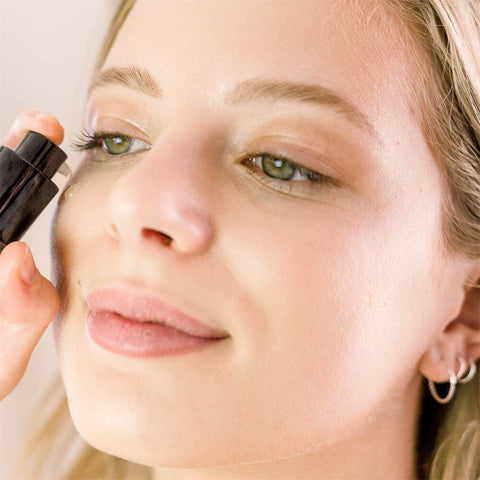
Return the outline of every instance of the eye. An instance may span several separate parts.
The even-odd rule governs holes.
[[[254,157],[254,161],[260,161],[263,169],[267,175],[280,180],[290,180],[294,175],[296,171],[296,166],[291,162],[285,159],[279,158],[266,154]]]
[[[243,159],[242,163],[251,170],[252,174],[258,177],[261,181],[273,186],[276,190],[285,191],[289,193],[294,189],[311,191],[317,189],[321,186],[329,186],[334,184],[334,180],[327,176],[301,166],[282,156],[268,153],[261,153],[250,155]]]
[[[109,155],[122,155],[150,149],[151,145],[143,141],[123,134],[118,132],[111,132],[99,131],[89,132],[85,130],[81,130],[77,137],[77,143],[73,144],[72,148],[77,151],[85,151],[99,148]]]
[[[114,155],[128,153],[131,149],[135,142],[135,140],[131,138],[127,137],[115,136],[110,137],[104,137],[102,141],[102,146],[109,154]]]

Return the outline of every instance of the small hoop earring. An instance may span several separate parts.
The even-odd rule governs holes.
[[[460,365],[459,370],[456,375],[457,381],[463,376],[466,370],[466,363],[464,359],[461,355],[457,354],[456,357],[456,358]]]
[[[457,378],[458,382],[465,384],[472,380],[476,373],[477,369],[475,361],[471,358],[469,356],[469,363],[470,363],[468,375],[466,377],[462,378]]]
[[[432,380],[428,379],[428,385],[431,393],[434,399],[439,403],[444,404],[449,402],[453,397],[455,390],[457,382],[457,378],[453,370],[448,366],[448,370],[450,378],[450,387],[447,395],[443,398],[440,397],[436,391],[435,384]]]

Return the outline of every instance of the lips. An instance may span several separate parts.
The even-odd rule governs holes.
[[[111,286],[95,289],[86,293],[85,298],[90,314],[115,314],[131,321],[158,324],[167,326],[190,336],[206,339],[221,339],[229,336],[227,332],[216,329],[186,314],[177,308],[167,303],[157,294],[133,287]]]

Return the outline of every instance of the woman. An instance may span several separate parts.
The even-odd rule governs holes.
[[[60,466],[58,453],[49,477],[186,479],[357,478],[478,478],[480,474],[480,395],[475,363],[480,356],[480,8],[475,0],[293,1],[122,2],[102,52],[85,111],[85,126],[77,144],[83,161],[60,201],[53,228],[53,254],[60,305],[53,327],[72,424],[90,446]],[[55,290],[36,273],[29,250],[19,241],[2,252],[4,318],[21,327],[25,350],[10,348],[9,392],[19,378],[22,362],[41,331],[27,322],[34,308],[46,326],[58,304]],[[59,420],[63,395],[57,408],[32,437],[19,471],[25,478],[42,445],[51,454],[67,420]],[[28,115],[21,116],[6,142],[13,147],[26,129],[37,129],[59,144],[64,133],[56,120]],[[22,256],[26,282],[21,283],[17,269]],[[165,303],[178,310],[175,315],[166,310]]]

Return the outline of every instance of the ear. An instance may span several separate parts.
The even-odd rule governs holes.
[[[467,370],[469,365],[468,360],[470,358],[476,361],[480,358],[480,270],[476,270],[473,278],[477,280],[473,283],[471,277],[466,281],[464,287],[465,293],[459,314],[449,323],[422,357],[418,365],[419,370],[423,376],[435,382],[449,382],[448,365],[456,374],[461,366],[455,356],[460,355],[466,362]]]

